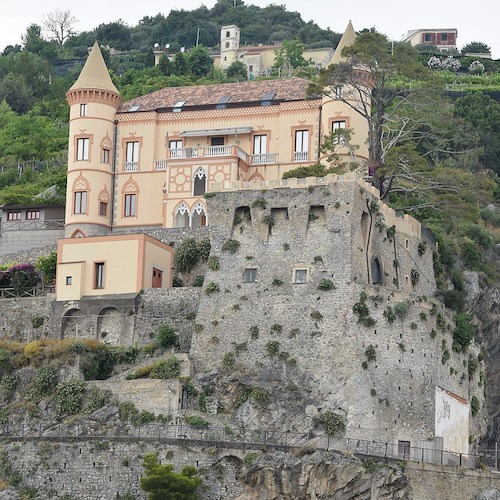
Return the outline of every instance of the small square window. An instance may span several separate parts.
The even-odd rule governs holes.
[[[307,283],[307,277],[308,271],[305,269],[296,269],[294,272],[294,283],[297,284],[303,284]]]
[[[66,285],[72,285],[72,276],[66,276]]]
[[[251,283],[256,282],[256,278],[257,270],[256,268],[248,268],[250,269],[245,269],[243,277],[243,282],[247,283]]]

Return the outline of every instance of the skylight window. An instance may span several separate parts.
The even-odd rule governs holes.
[[[134,105],[127,111],[131,112],[138,111],[140,107],[140,105]]]
[[[175,103],[173,107],[173,112],[180,112],[182,108],[186,102],[187,101],[179,101]]]
[[[216,109],[225,109],[226,107],[227,102],[230,100],[231,96],[227,95],[225,95],[220,98],[216,106]]]
[[[276,91],[269,91],[271,92],[266,92],[261,98],[261,105],[264,106],[270,106],[271,104],[271,99],[273,99],[276,94]]]

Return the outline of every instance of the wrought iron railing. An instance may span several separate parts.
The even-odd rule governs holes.
[[[239,428],[234,430],[228,426],[199,429],[185,424],[147,424],[137,427],[124,424],[114,427],[95,426],[90,423],[75,423],[67,424],[60,422],[46,423],[20,423],[0,425],[0,439],[89,439],[152,440],[156,441],[169,440],[201,442],[207,445],[243,446],[247,448],[252,446],[274,448],[306,448],[331,451],[341,451],[363,456],[375,457],[394,460],[422,462],[466,468],[498,468],[498,450],[483,450],[476,454],[456,453],[444,450],[413,446],[409,446],[405,443],[391,443],[362,439],[343,437],[334,437],[325,435],[313,437],[308,433],[301,433],[285,430],[266,430]]]

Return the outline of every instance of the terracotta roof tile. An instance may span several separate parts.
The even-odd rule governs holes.
[[[243,82],[181,87],[168,87],[125,102],[120,107],[119,112],[128,112],[132,107],[139,106],[136,110],[138,112],[154,110],[158,108],[172,107],[178,102],[185,101],[185,106],[216,105],[223,96],[230,96],[228,103],[243,103],[255,101],[260,101],[263,95],[269,92],[277,92],[273,100],[292,101],[306,99],[309,81],[298,77],[288,79]]]

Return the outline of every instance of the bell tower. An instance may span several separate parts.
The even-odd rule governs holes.
[[[237,58],[237,53],[239,48],[240,40],[240,28],[234,25],[229,25],[221,27],[221,63],[220,65],[222,69],[227,69]]]

